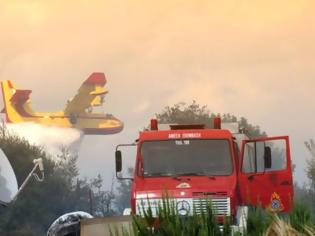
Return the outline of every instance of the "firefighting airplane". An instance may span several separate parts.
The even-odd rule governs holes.
[[[106,79],[104,73],[92,73],[85,81],[79,89],[77,94],[72,99],[68,100],[66,107],[63,111],[45,113],[41,112],[35,112],[31,107],[30,98],[31,90],[27,90],[17,89],[13,82],[9,80],[5,81],[1,81],[3,99],[4,101],[4,108],[1,112],[6,114],[6,119],[8,123],[32,122],[50,126],[65,127],[75,128],[81,130],[86,134],[94,134],[98,135],[113,134],[120,132],[123,128],[123,122],[113,116],[114,115],[93,112],[93,107],[101,106],[103,104],[105,95],[108,91],[104,87],[106,83]]]

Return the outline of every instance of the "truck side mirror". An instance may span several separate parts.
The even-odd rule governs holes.
[[[271,148],[267,146],[266,145],[264,152],[264,163],[265,169],[270,168],[272,167],[272,163]]]
[[[116,168],[116,173],[119,172],[121,172],[122,168],[122,155],[120,150],[116,150],[115,154]]]

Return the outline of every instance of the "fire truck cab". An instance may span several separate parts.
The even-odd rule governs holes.
[[[166,130],[159,130],[157,120],[151,120],[151,129],[140,133],[135,145],[137,150],[131,194],[131,213],[140,214],[150,206],[155,215],[158,205],[162,200],[162,195],[167,191],[168,195],[175,203],[176,210],[179,215],[189,215],[195,212],[199,212],[207,207],[207,202],[211,199],[211,205],[215,214],[222,218],[228,216],[236,218],[245,213],[239,210],[248,205],[261,206],[275,212],[288,212],[292,209],[293,186],[289,140],[288,136],[270,137],[262,137],[254,139],[250,139],[238,130],[238,124],[221,123],[220,118],[214,118],[214,128],[208,129],[203,125],[172,125]],[[118,145],[116,149],[116,173],[118,177],[122,169],[122,156],[120,150],[122,145]]]

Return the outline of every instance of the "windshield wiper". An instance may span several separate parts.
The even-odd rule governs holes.
[[[144,174],[144,176],[149,177],[160,177],[158,176],[163,177],[170,177],[174,175],[168,173],[164,173],[160,172],[162,173],[156,173]]]
[[[205,173],[201,173],[200,171],[200,173],[196,172],[186,172],[188,173],[184,173],[176,174],[176,176],[205,176],[206,174]]]
[[[180,179],[179,176],[206,176],[213,180],[217,179],[216,178],[215,176],[210,175],[206,173],[198,172],[189,172],[191,173],[187,172],[189,173],[184,173],[178,174],[174,177],[176,177],[176,179]]]
[[[162,173],[156,173],[144,174],[145,177],[172,177],[176,180],[180,181],[184,179],[190,180],[190,178],[188,177],[195,176],[206,176],[213,180],[217,179],[216,178],[215,176],[210,175],[206,173],[198,172],[191,172],[176,174],[166,173]],[[188,176],[184,178],[183,177],[183,176]]]
[[[182,181],[183,179],[187,180],[191,180],[190,177],[191,176],[202,176],[205,174],[201,173],[192,172],[188,173],[183,173],[174,175],[173,177],[175,180]],[[187,176],[186,178],[182,178],[182,176]]]

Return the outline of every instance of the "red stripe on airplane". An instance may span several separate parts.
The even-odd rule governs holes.
[[[12,101],[10,102],[17,103],[22,103],[26,102],[29,98],[32,91],[30,90],[16,90],[16,91],[13,96],[12,96],[10,100]]]
[[[8,79],[8,84],[10,88],[14,88],[14,87],[11,81],[9,80]]]

